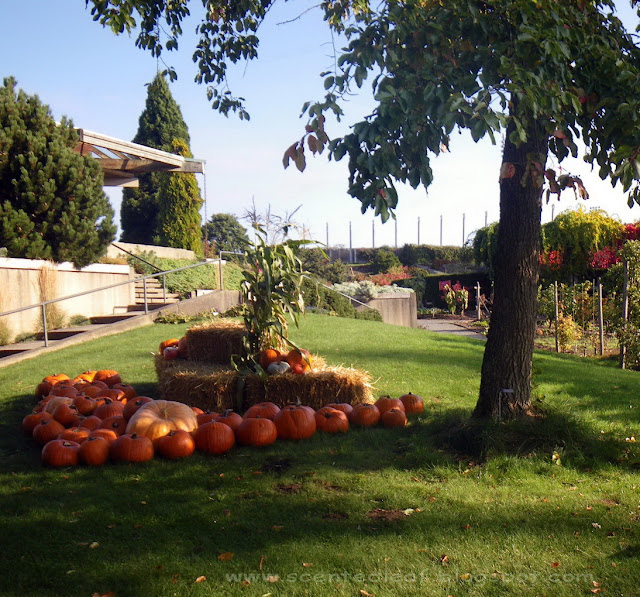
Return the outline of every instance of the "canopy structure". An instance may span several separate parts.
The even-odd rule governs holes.
[[[171,153],[155,149],[142,145],[125,141],[83,129],[76,129],[80,138],[77,149],[80,154],[94,157],[100,164],[104,172],[104,185],[115,187],[138,187],[138,176],[143,173],[162,171],[168,172],[205,173],[205,161],[193,158],[187,158]]]

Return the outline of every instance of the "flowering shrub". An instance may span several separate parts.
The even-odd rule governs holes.
[[[448,284],[444,284],[443,289],[443,296],[451,314],[455,314],[458,310],[461,314],[468,308],[469,300],[469,294],[468,289],[464,288],[458,281],[452,287]]]
[[[375,284],[381,286],[390,286],[394,281],[407,279],[412,277],[407,266],[401,266],[392,268],[385,273],[381,273],[370,276],[369,279]]]
[[[563,263],[563,253],[559,250],[542,251],[539,256],[539,262],[541,265],[549,267],[552,270],[559,270]]]
[[[613,265],[620,262],[620,258],[618,253],[618,249],[610,246],[594,252],[590,264],[593,269],[608,269]]]

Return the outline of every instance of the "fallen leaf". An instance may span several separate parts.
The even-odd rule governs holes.
[[[266,580],[267,582],[274,583],[278,582],[280,578],[279,575],[271,575],[266,578]]]
[[[313,563],[310,563],[304,562],[303,561],[302,566],[306,568],[314,566],[313,565]]]
[[[91,542],[88,547],[91,549],[95,549],[95,548],[99,547],[99,543],[95,541],[93,542]]]
[[[66,574],[70,575],[71,574],[75,573],[76,571],[75,569],[71,569],[67,571]]]
[[[217,558],[220,561],[228,561],[233,559],[234,557],[234,553],[232,552],[225,552],[220,554]]]
[[[600,587],[601,585],[602,584],[596,581],[592,581],[592,585],[595,587]]]
[[[592,527],[597,529],[601,529],[602,528],[600,524],[596,522],[592,522]]]
[[[374,597],[374,595],[370,593],[365,590],[361,589],[363,590],[360,590],[360,594],[364,596],[365,597]]]
[[[280,532],[283,528],[283,526],[281,525],[273,525],[272,528],[272,530],[276,532]]]
[[[556,568],[560,567],[561,564],[558,562],[553,562],[551,565],[552,568]]]
[[[449,563],[448,557],[446,554],[442,554],[440,557],[440,563],[444,565]]]
[[[147,504],[147,502],[143,500],[143,501],[140,502],[140,504],[145,505]]]
[[[468,530],[472,527],[471,526],[470,524],[466,524],[462,526],[462,529],[464,530]]]
[[[206,576],[202,576],[204,575],[200,576],[195,579],[195,583],[200,583],[204,581],[206,581]]]
[[[229,509],[225,509],[224,511],[223,509],[223,514],[227,517],[231,516],[231,511]]]
[[[249,586],[251,583],[251,581],[245,579],[241,582],[241,586]]]
[[[471,577],[470,573],[463,573],[465,574],[462,574],[458,577],[462,580],[469,580]]]

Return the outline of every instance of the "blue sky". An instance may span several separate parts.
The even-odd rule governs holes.
[[[246,98],[251,119],[248,123],[233,117],[226,118],[211,110],[203,87],[192,82],[196,71],[188,38],[182,40],[179,52],[165,53],[164,60],[178,70],[179,80],[170,86],[190,130],[193,156],[206,160],[206,178],[197,176],[203,191],[206,180],[207,216],[221,211],[241,217],[254,199],[259,211],[271,210],[282,215],[302,205],[296,216],[316,240],[329,244],[348,246],[350,221],[353,247],[381,246],[408,243],[422,243],[439,244],[441,217],[443,244],[461,244],[464,235],[499,218],[497,181],[500,164],[500,149],[485,141],[475,145],[466,135],[453,135],[451,152],[432,160],[435,181],[428,190],[401,187],[397,221],[382,225],[370,212],[361,215],[359,202],[347,194],[347,163],[328,161],[325,155],[308,160],[307,170],[302,174],[293,168],[282,169],[283,150],[302,135],[304,122],[298,117],[303,102],[323,97],[323,88],[319,73],[331,67],[332,40],[317,8],[301,15],[313,3],[302,0],[276,6],[261,31],[260,59],[233,70],[232,91]],[[0,5],[0,76],[15,76],[20,87],[49,105],[55,117],[67,116],[79,127],[131,141],[135,134],[146,96],[146,86],[156,74],[158,61],[134,46],[134,37],[116,36],[93,21],[83,2],[32,0],[1,0]],[[640,206],[629,209],[621,191],[600,180],[581,160],[565,161],[562,165],[584,179],[592,199],[581,203],[587,208],[600,208],[626,222],[640,220]],[[329,123],[328,135],[339,134],[372,107],[366,94],[350,101],[344,123]],[[562,199],[543,206],[543,223],[567,208],[574,209],[578,204],[570,190]],[[109,190],[108,195],[116,212],[122,199],[119,191]],[[637,19],[628,8],[622,15],[637,24]],[[188,23],[184,30],[191,33],[196,23]],[[295,22],[284,23],[299,16]]]

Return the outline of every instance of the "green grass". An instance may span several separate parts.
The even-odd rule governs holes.
[[[111,592],[118,596],[280,595],[285,596],[408,596],[577,596],[603,587],[608,595],[640,595],[640,450],[625,438],[640,437],[639,373],[617,370],[611,363],[539,352],[535,358],[535,390],[546,416],[531,422],[478,426],[467,420],[477,397],[483,342],[368,322],[308,315],[292,339],[333,363],[367,369],[375,379],[376,395],[415,392],[426,398],[426,412],[403,430],[353,430],[341,437],[316,436],[303,443],[278,442],[267,449],[236,448],[223,458],[195,455],[185,461],[56,470],[41,468],[38,449],[19,432],[20,421],[33,405],[32,391],[43,376],[60,371],[75,375],[89,368],[114,368],[142,394],[157,396],[151,354],[162,339],[181,336],[190,324],[156,325],[59,351],[0,370],[0,526],[4,535],[0,558],[0,596],[86,596]],[[230,552],[234,558],[222,561],[218,556]]]

